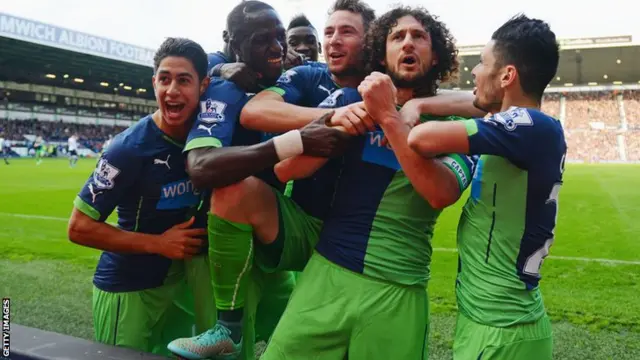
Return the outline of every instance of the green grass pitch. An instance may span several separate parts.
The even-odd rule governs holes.
[[[560,193],[560,211],[555,242],[542,269],[542,290],[547,309],[554,322],[555,358],[564,360],[577,359],[640,359],[640,216],[640,165],[568,165],[565,175],[565,183]],[[91,295],[92,291],[91,278],[99,252],[72,244],[66,237],[66,228],[74,197],[94,167],[95,160],[81,160],[76,168],[70,169],[66,160],[45,159],[39,167],[30,159],[13,160],[9,167],[0,162],[0,296],[12,298],[13,322],[25,325],[86,338],[92,338]],[[429,292],[431,304],[430,359],[450,359],[455,318],[454,280],[456,271],[455,228],[463,200],[442,214],[433,244],[435,248]]]

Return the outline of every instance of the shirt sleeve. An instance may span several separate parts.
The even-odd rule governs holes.
[[[307,93],[307,87],[313,83],[312,78],[311,67],[303,65],[288,70],[282,74],[274,86],[266,89],[266,90],[274,92],[282,96],[285,102],[291,104],[299,104],[301,103],[305,93]]]
[[[450,170],[456,177],[459,187],[461,193],[465,191],[470,184],[478,161],[479,156],[475,155],[455,154],[450,154],[438,157],[441,162],[450,169]]]
[[[192,128],[188,135],[186,145],[184,151],[188,151],[196,148],[209,147],[223,147],[231,145],[232,140],[235,129],[238,123],[240,114],[243,107],[248,101],[246,94],[231,86],[227,82],[224,87],[212,83],[200,102],[200,109]]]
[[[94,171],[87,181],[74,201],[74,207],[86,215],[97,221],[104,222],[110,215],[123,198],[134,185],[140,173],[142,167],[139,159],[134,152],[121,143],[114,143],[109,148],[100,158]]]
[[[464,121],[469,141],[469,153],[474,154],[484,154],[500,156],[506,158],[517,166],[526,169],[536,158],[536,149],[545,143],[545,121],[534,121],[534,116],[525,108],[515,108],[504,112],[496,114],[486,119],[473,119]]]

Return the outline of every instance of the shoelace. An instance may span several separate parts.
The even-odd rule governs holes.
[[[216,324],[213,329],[209,329],[205,332],[197,336],[196,340],[200,340],[205,337],[216,333],[219,328],[226,336],[230,336],[231,331],[225,327],[219,324]]]

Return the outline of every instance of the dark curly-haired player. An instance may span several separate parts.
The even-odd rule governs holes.
[[[346,88],[338,90],[325,100],[321,106],[335,108],[362,101],[367,112],[378,125],[377,129],[355,138],[345,155],[331,210],[325,220],[318,244],[303,273],[262,359],[343,359],[427,359],[428,301],[425,289],[429,276],[432,237],[436,221],[442,209],[456,202],[471,180],[474,164],[472,158],[463,155],[449,154],[436,159],[426,159],[411,150],[407,142],[410,126],[404,123],[397,108],[416,96],[435,95],[438,81],[447,79],[456,74],[458,65],[455,46],[446,26],[421,8],[398,7],[385,14],[373,23],[368,34],[368,55],[373,69],[386,72],[374,72],[363,81],[358,89]],[[282,180],[289,180],[282,174],[290,174],[292,178],[308,175],[309,168],[324,161],[315,158],[297,157],[280,163],[275,169]],[[390,146],[385,145],[382,140],[386,135]]]
[[[456,48],[453,37],[447,27],[427,12],[406,7],[397,7],[378,19],[368,34],[365,55],[369,60],[369,72],[377,71],[389,75],[397,88],[413,88],[414,97],[435,96],[439,83],[451,80],[457,75],[459,67]],[[404,43],[399,44],[397,40],[403,40],[404,33],[390,34],[403,17],[411,17],[423,26],[425,39],[418,38],[419,41],[423,40],[432,46],[421,49],[426,57],[419,59],[422,64],[417,64],[411,56],[400,58],[407,53],[402,51]],[[417,72],[406,71],[401,65],[414,64],[418,66]],[[391,51],[387,51],[389,47],[392,47]],[[389,57],[394,57],[397,62]]]

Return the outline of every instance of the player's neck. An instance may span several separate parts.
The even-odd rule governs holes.
[[[334,74],[331,74],[332,79],[339,87],[344,88],[357,88],[360,84],[364,78],[361,74],[353,75],[338,76]]]
[[[412,88],[397,88],[397,104],[401,106],[402,106],[407,102],[413,98],[414,98],[414,89]]]
[[[168,136],[173,139],[181,142],[185,142],[187,138],[190,128],[190,122],[184,122],[182,126],[170,126],[167,122],[163,121],[162,116],[162,112],[158,109],[152,116],[153,121],[162,132]]]
[[[540,109],[541,104],[537,101],[523,94],[516,94],[508,92],[505,92],[505,94],[500,111],[503,112],[514,106],[516,107],[529,108]]]

